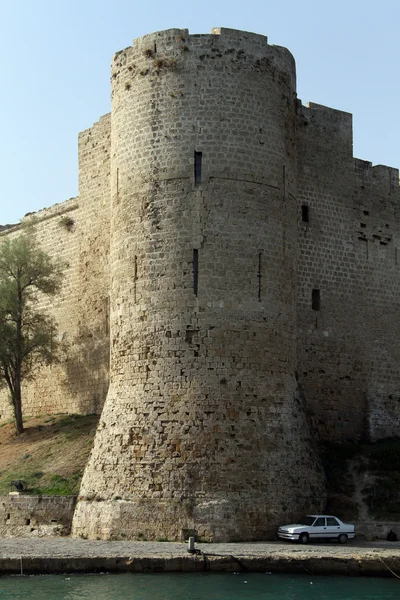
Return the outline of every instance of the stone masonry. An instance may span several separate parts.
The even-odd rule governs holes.
[[[112,111],[79,137],[79,197],[34,215],[37,233],[43,247],[68,263],[64,292],[49,308],[59,322],[60,337],[69,343],[65,362],[46,370],[24,388],[24,412],[102,412],[93,450],[85,472],[73,522],[73,534],[93,538],[180,539],[192,531],[203,540],[265,540],[280,522],[306,511],[323,509],[324,481],[314,445],[315,439],[377,439],[400,434],[398,244],[399,171],[352,158],[352,115],[314,104],[303,106],[296,96],[295,63],[287,49],[269,44],[264,36],[227,29],[213,29],[210,35],[189,35],[187,30],[174,29],[145,36],[114,56],[112,67]],[[19,235],[18,226],[3,230],[0,236]],[[9,415],[5,394],[0,409],[4,419]]]

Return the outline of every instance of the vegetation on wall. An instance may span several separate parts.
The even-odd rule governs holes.
[[[68,231],[72,231],[72,230],[74,226],[75,222],[73,218],[67,215],[65,215],[60,218],[59,223],[60,227],[61,227]]]

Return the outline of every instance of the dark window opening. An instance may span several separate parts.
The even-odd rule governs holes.
[[[259,252],[258,259],[258,301],[261,302],[262,280],[262,252]]]
[[[318,289],[313,289],[312,292],[312,310],[316,311],[320,311],[320,290]]]
[[[282,180],[283,186],[283,199],[287,198],[286,197],[286,168],[287,167],[283,166],[283,182]]]
[[[202,152],[196,152],[195,150],[194,157],[194,172],[195,184],[198,185],[201,183],[202,161]]]
[[[193,252],[193,288],[195,296],[197,297],[198,293],[198,249],[194,249]]]
[[[309,206],[305,204],[304,203],[301,207],[302,221],[308,223],[309,221]]]
[[[133,271],[133,277],[134,297],[134,301],[136,304],[137,298],[137,290],[138,270],[138,258],[135,254],[134,258]]]
[[[110,332],[110,297],[108,296],[105,300],[105,334],[108,336]]]

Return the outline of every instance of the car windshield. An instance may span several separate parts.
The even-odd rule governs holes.
[[[315,520],[315,517],[309,516],[303,516],[298,522],[299,524],[307,526],[312,526]]]

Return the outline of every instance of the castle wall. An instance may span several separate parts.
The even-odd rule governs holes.
[[[352,158],[351,115],[311,103],[310,108],[300,107],[298,117],[298,202],[299,238],[298,283],[298,368],[299,384],[307,399],[314,423],[322,438],[341,439],[380,438],[398,433],[400,424],[397,408],[399,385],[399,354],[397,342],[400,322],[398,305],[399,283],[396,243],[399,228],[398,215],[399,198],[398,171],[385,167],[375,167]]]
[[[34,380],[23,383],[23,413],[27,415],[65,412],[87,414],[101,411],[108,387],[109,340],[108,331],[108,304],[109,290],[108,271],[110,194],[109,189],[110,135],[110,116],[106,115],[90,129],[79,135],[79,196],[25,218],[33,222],[37,238],[43,250],[64,263],[64,280],[61,292],[56,298],[43,298],[39,304],[39,310],[43,309],[54,316],[58,324],[58,334],[66,349],[59,364],[39,369]],[[0,418],[5,419],[13,415],[7,391],[3,388],[0,394]],[[6,237],[20,235],[20,225],[0,233],[0,241]]]
[[[366,418],[368,422],[367,434],[372,440],[399,435],[400,427],[399,403],[400,399],[400,307],[399,303],[400,291],[399,249],[400,245],[400,194],[398,169],[379,165],[372,167],[370,163],[355,160],[354,209],[357,281],[362,299],[359,307],[362,312],[361,328],[365,358],[366,386]]]
[[[286,515],[320,506],[323,496],[322,480],[295,382],[296,264],[295,72],[293,59],[285,49],[268,45],[265,37],[219,29],[209,36],[189,36],[186,30],[168,30],[136,40],[133,46],[114,56],[112,82],[112,182],[113,214],[111,232],[111,355],[110,388],[82,486],[74,521],[74,534],[106,538],[123,534],[134,537],[179,539],[185,530],[193,529],[204,539],[256,539],[271,534]],[[299,474],[307,472],[307,486],[300,485]]]
[[[218,28],[209,35],[189,35],[187,30],[174,29],[142,37],[114,57],[112,69],[112,111],[79,136],[79,197],[34,214],[35,228],[43,249],[66,263],[63,291],[53,300],[42,300],[40,307],[54,315],[67,350],[60,364],[39,370],[36,379],[23,385],[24,414],[64,412],[90,413],[103,411],[91,457],[85,473],[74,520],[74,535],[107,538],[120,536],[176,539],[193,530],[204,539],[225,540],[266,538],[278,524],[304,511],[319,510],[324,499],[323,482],[312,440],[377,439],[400,434],[399,267],[399,171],[352,158],[352,115],[315,104],[304,107],[296,101],[294,60],[286,49],[268,44],[264,36]],[[0,391],[0,420],[12,415],[5,390]],[[0,239],[20,234],[20,226],[0,229]]]

